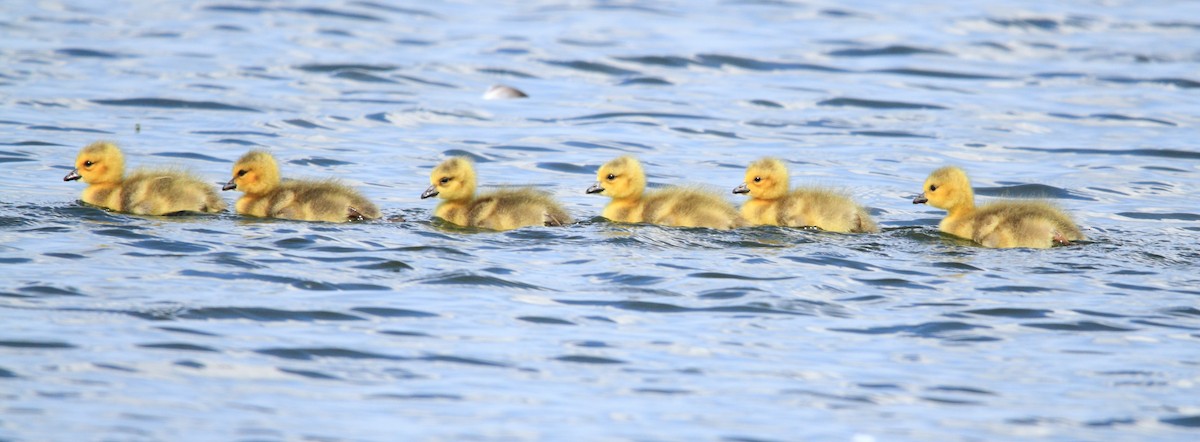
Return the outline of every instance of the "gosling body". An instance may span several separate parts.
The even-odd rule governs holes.
[[[80,196],[85,203],[115,211],[140,215],[165,215],[184,212],[199,212],[216,213],[225,210],[227,204],[219,196],[213,187],[194,175],[185,171],[172,169],[137,169],[128,175],[124,173],[125,167],[123,153],[114,143],[101,141],[93,143],[81,149],[75,161],[75,169],[64,177],[64,181],[81,180],[88,184]]]
[[[435,210],[434,215],[456,225],[503,231],[529,226],[561,226],[571,222],[571,218],[558,202],[547,193],[528,187],[497,190],[476,194],[477,181],[474,167],[470,161],[463,157],[453,157],[444,161],[433,170],[430,179],[431,185],[420,195],[423,199],[436,196],[442,199]]]
[[[922,194],[913,200],[914,204],[927,204],[947,211],[947,215],[939,224],[939,229],[944,232],[974,241],[987,247],[1002,248],[1024,247],[1031,248],[1049,248],[1056,244],[1063,245],[1086,238],[1069,215],[1049,202],[1037,200],[1000,200],[977,207],[974,202],[974,193],[966,173],[957,167],[943,167],[931,173],[925,182]]]
[[[270,153],[263,151],[251,151],[241,157],[234,165],[232,178],[222,190],[240,190],[245,193],[235,204],[236,211],[241,215],[270,218],[277,218],[308,221],[341,222],[378,219],[382,216],[377,206],[354,189],[333,179],[319,180],[281,180],[277,163]]]
[[[699,188],[685,187],[671,187],[646,192],[645,174],[639,161],[631,156],[621,156],[603,165],[597,173],[598,180],[586,193],[608,196],[612,199],[602,212],[603,216],[611,221],[630,223],[646,223],[679,227],[704,227],[716,229],[727,229],[745,226],[745,222],[734,207],[720,194]]]
[[[880,231],[878,226],[863,207],[842,192],[816,187],[802,187],[789,190],[789,175],[786,166],[782,161],[772,158],[763,158],[750,164],[747,169],[744,182],[732,191],[736,194],[746,194],[751,198],[741,206],[741,214],[751,225],[770,225],[792,227],[814,227],[833,232],[848,233],[872,233]]]

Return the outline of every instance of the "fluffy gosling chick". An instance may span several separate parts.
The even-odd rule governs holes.
[[[598,181],[585,191],[590,194],[599,194],[611,197],[612,201],[604,208],[602,215],[607,219],[618,222],[635,223],[643,222],[661,225],[681,227],[704,227],[716,229],[726,229],[745,226],[745,222],[731,204],[717,193],[695,188],[671,187],[647,192],[645,174],[639,161],[632,156],[621,156],[601,166],[597,173]]]
[[[381,215],[377,206],[355,190],[335,180],[293,180],[281,181],[278,165],[273,156],[265,151],[256,150],[246,153],[234,165],[232,178],[221,190],[241,190],[245,194],[235,203],[236,210],[240,215],[310,221],[341,222],[378,219]]]
[[[941,231],[972,240],[987,247],[1006,248],[1017,247],[1048,248],[1055,244],[1068,244],[1072,241],[1083,240],[1084,236],[1071,217],[1050,203],[1036,200],[1022,201],[1010,200],[994,202],[977,207],[974,202],[974,193],[966,173],[960,168],[948,166],[938,169],[931,173],[924,183],[923,192],[913,200],[914,205],[926,203],[934,207],[946,210],[949,214],[938,224]]]
[[[183,171],[159,169],[137,169],[125,177],[123,152],[113,143],[101,141],[90,144],[81,149],[76,158],[74,170],[64,177],[64,181],[81,180],[89,185],[81,194],[83,202],[116,211],[142,215],[164,215],[182,212],[205,212],[214,213],[224,211],[227,205],[217,194],[212,186],[191,174]]]
[[[494,230],[509,230],[527,226],[560,226],[571,222],[569,215],[549,194],[530,188],[500,189],[476,195],[476,174],[471,161],[463,157],[452,157],[439,164],[432,172],[430,178],[431,185],[420,195],[422,199],[437,196],[442,199],[435,211],[435,216],[461,226],[484,228]]]
[[[750,224],[795,227],[816,227],[827,231],[845,233],[869,233],[878,232],[879,228],[864,208],[842,193],[833,190],[810,187],[803,187],[789,190],[789,175],[785,164],[776,158],[763,158],[751,163],[747,169],[744,182],[732,191],[736,194],[748,194],[751,199],[742,205],[741,214]]]

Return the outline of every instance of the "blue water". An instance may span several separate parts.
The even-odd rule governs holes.
[[[743,441],[1195,440],[1200,430],[1200,149],[1200,3],[1147,1],[1000,2],[979,6],[947,1],[498,2],[286,2],[230,0],[180,5],[155,2],[3,2],[0,14],[0,440],[694,440]],[[289,177],[339,177],[406,221],[337,225],[218,216],[137,217],[106,212],[77,202],[82,184],[62,182],[79,148],[100,138],[120,143],[131,165],[183,165],[216,184],[228,180],[233,160],[252,147],[274,152]],[[727,192],[741,182],[744,165],[765,154],[789,160],[794,182],[841,187],[870,208],[885,232],[855,236],[776,228],[718,231],[610,224],[597,216],[607,199],[583,194],[599,165],[622,153],[641,157],[653,184],[700,183]],[[982,199],[1005,195],[1049,197],[1075,215],[1090,241],[1049,250],[986,250],[937,233],[938,210],[909,203],[928,172],[947,163],[967,168]],[[532,184],[555,194],[581,222],[567,227],[492,233],[458,229],[430,219],[434,201],[419,199],[432,167],[449,155],[472,155],[484,185]],[[522,89],[529,99],[482,100],[493,83]]]

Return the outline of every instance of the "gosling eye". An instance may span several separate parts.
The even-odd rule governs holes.
[[[240,170],[237,172],[237,176],[240,177],[244,176],[247,172],[247,171],[243,169],[244,170]]]
[[[757,176],[752,180],[757,183],[762,181],[762,178],[759,176]]]
[[[929,187],[929,191],[936,191],[938,187],[939,186],[935,185],[931,184]]]
[[[439,180],[440,185],[441,184],[445,184],[451,181],[451,178],[449,177],[444,177]]]
[[[84,162],[84,166],[86,167],[90,167],[95,164],[93,163],[95,162],[89,160]]]
[[[608,174],[606,178],[609,180],[613,180],[616,178],[615,174],[610,174],[612,173]]]

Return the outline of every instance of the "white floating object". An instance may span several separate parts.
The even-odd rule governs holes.
[[[515,88],[505,85],[497,84],[492,86],[484,93],[483,99],[488,100],[507,99],[528,98],[527,94]]]

